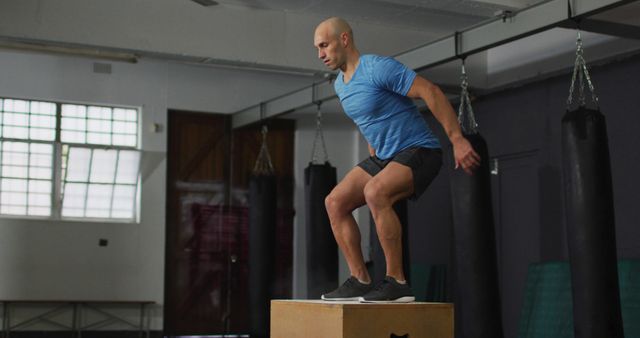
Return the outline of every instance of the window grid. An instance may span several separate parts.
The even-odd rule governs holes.
[[[120,167],[120,157],[123,151],[137,151],[135,171],[128,167],[124,173],[139,172],[138,129],[138,111],[134,109],[89,105],[79,105],[15,99],[0,98],[0,156],[0,180],[5,180],[5,142],[16,142],[27,144],[26,165],[12,163],[11,167],[28,169],[25,177],[17,178],[26,181],[25,204],[17,205],[25,208],[27,212],[19,216],[31,216],[31,209],[44,208],[37,201],[31,204],[30,195],[39,193],[32,192],[32,185],[39,181],[49,182],[49,192],[43,194],[51,196],[45,218],[56,219],[71,219],[75,217],[62,217],[64,206],[64,193],[68,170],[69,150],[73,147],[90,149],[89,175],[91,172],[95,150],[106,149],[116,151],[115,166],[111,183],[93,183],[88,175],[85,189],[82,219],[137,221],[139,173],[133,184],[117,183]],[[86,217],[89,203],[89,188],[101,185],[110,186],[110,197],[108,215],[104,217]],[[74,106],[83,110],[84,129],[63,128],[64,113],[63,106]],[[50,167],[32,162],[31,144],[49,144],[52,150],[47,154],[50,158]],[[123,209],[114,210],[117,187],[124,187],[119,196],[132,196],[131,204]],[[63,142],[63,131],[83,132],[84,139],[79,142]],[[6,138],[5,126],[26,129],[26,133],[16,133],[14,129],[10,135],[19,137]],[[49,175],[48,179],[33,177],[37,169],[48,169]],[[107,138],[99,139],[93,143],[91,137],[96,135],[108,135]],[[14,205],[4,204],[0,193],[0,207]],[[41,130],[49,130],[49,134],[33,133]],[[9,104],[13,104],[12,109],[6,109]],[[9,215],[1,211],[1,215]],[[125,213],[129,217],[122,217]],[[108,138],[107,142],[101,142]],[[113,136],[123,136],[118,138]]]
[[[59,133],[56,133],[56,142],[54,145],[54,155],[53,162],[54,166],[53,175],[53,180],[57,183],[53,185],[53,192],[51,196],[52,214],[53,219],[62,219],[61,214],[62,199],[61,188],[61,156],[62,154],[61,149],[61,145],[59,141]],[[60,125],[60,118],[58,113],[57,116],[57,125]]]
[[[82,195],[84,199],[82,206],[82,215],[68,216],[64,217],[77,217],[96,218],[96,216],[88,215],[88,210],[99,211],[108,211],[108,218],[115,219],[135,219],[137,216],[137,208],[131,208],[130,210],[120,209],[114,209],[114,203],[117,197],[115,192],[118,187],[128,187],[132,189],[132,194],[128,195],[132,200],[131,206],[137,198],[138,188],[138,182],[128,183],[118,182],[118,176],[120,172],[120,159],[123,151],[129,151],[126,149],[94,148],[88,148],[89,152],[89,159],[87,167],[86,179],[81,180],[69,178],[69,164],[72,148],[82,148],[65,145],[64,155],[65,171],[63,175],[63,201],[62,212],[67,211],[77,211],[78,207],[65,209],[64,198],[68,192],[64,187],[68,184],[80,184],[84,185],[84,191]],[[95,152],[102,150],[115,151],[114,171],[112,176],[110,182],[102,182],[92,179],[94,166]],[[89,208],[89,200],[91,189],[101,186],[110,187],[109,204],[109,208],[105,210]],[[131,217],[124,217],[113,214],[119,212],[129,212]]]
[[[85,143],[105,145],[129,147],[136,148],[138,144],[138,122],[137,111],[132,109],[116,108],[101,106],[87,106],[68,104],[63,104],[61,110],[62,120],[61,124],[62,132],[62,137],[61,141],[65,143]],[[82,142],[78,142],[77,136],[82,135]],[[67,123],[75,125],[72,127],[66,126]],[[78,121],[82,121],[82,125],[78,126]]]
[[[51,199],[44,203],[37,197],[50,196],[53,183],[51,173],[53,166],[53,145],[49,142],[37,142],[22,140],[3,140],[0,144],[0,176],[2,191],[0,195],[0,212],[4,214],[22,216],[34,216],[51,217]],[[44,157],[49,165],[31,165],[34,157],[40,162]],[[48,191],[43,192],[40,183],[44,183]],[[9,168],[14,169],[18,168],[17,172],[12,170],[8,173],[4,170]],[[43,173],[33,169],[48,169]],[[4,196],[10,199],[5,201]],[[16,201],[22,199],[23,203]],[[18,187],[24,185],[23,189]]]
[[[29,152],[27,158],[27,165],[28,171],[27,178],[28,176],[27,183],[26,206],[26,214],[31,215],[35,214],[35,209],[32,214],[32,209],[37,208],[31,203],[30,198],[32,193],[31,190],[32,181],[31,164],[32,157],[31,154],[31,144],[29,144]],[[39,216],[51,216],[51,207],[49,204],[49,212],[44,215]],[[28,133],[31,135],[31,132]],[[52,180],[48,180],[49,182]],[[51,170],[48,171],[51,172]],[[41,206],[44,207],[46,206]]]
[[[0,156],[0,178],[4,177],[3,171],[4,163],[3,156]],[[2,146],[4,142],[1,142],[0,145],[0,153],[4,153],[2,151]],[[2,195],[0,192],[0,206],[1,206],[3,202],[2,199]],[[0,107],[3,107],[2,103],[3,103],[1,99],[0,101]],[[2,129],[0,126],[0,130]]]
[[[88,181],[85,187],[85,188],[84,196],[85,198],[83,206],[83,212],[82,217],[86,217],[87,208],[89,193],[90,180],[92,172],[93,162],[93,150],[91,150],[89,160],[88,167],[89,169],[87,177],[87,181]]]
[[[51,127],[51,120],[55,118],[55,106],[53,103],[11,99],[4,99],[0,108],[0,129],[1,131],[0,136],[7,139],[36,140],[53,141],[55,138],[55,125]]]
[[[113,181],[111,187],[111,195],[109,211],[109,217],[113,217],[113,206],[115,198],[116,179],[118,174],[119,166],[118,167],[120,156],[120,152],[117,152],[116,156],[115,167],[115,171],[113,177]]]
[[[84,113],[85,118],[85,122],[84,127],[85,125],[84,132],[85,136],[84,137],[85,142],[89,141],[88,140],[88,115],[86,109],[85,110],[85,115]],[[90,160],[90,164],[89,168],[91,168],[91,162]],[[85,209],[86,207],[86,199],[85,201]],[[87,196],[86,193],[88,192],[85,192],[85,196]],[[84,217],[84,214],[83,215]]]

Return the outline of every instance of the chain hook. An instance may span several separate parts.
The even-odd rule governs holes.
[[[321,109],[322,101],[317,101],[316,124],[316,133],[314,141],[312,148],[312,157],[311,162],[314,164],[319,164],[317,153],[317,148],[318,142],[321,142],[321,146],[323,151],[324,157],[324,163],[328,162],[328,154],[322,130],[322,114]]]
[[[599,107],[598,96],[596,95],[594,86],[592,82],[584,56],[584,51],[583,42],[580,29],[577,29],[576,50],[576,59],[574,63],[569,95],[567,102],[567,110],[572,105],[576,81],[576,76],[578,80],[579,91],[578,102],[580,106],[586,106],[585,85],[585,79],[592,96],[592,100],[598,109]]]
[[[262,144],[259,152],[258,157],[254,166],[253,175],[274,175],[274,168],[268,151],[267,142],[268,127],[264,123],[261,130],[262,138]]]
[[[466,72],[465,62],[465,58],[461,58],[462,60],[461,73],[461,86],[460,103],[458,111],[458,120],[463,131],[468,134],[476,134],[478,125],[477,125],[471,104],[469,96],[468,87],[468,76]],[[465,115],[465,108],[467,113]]]

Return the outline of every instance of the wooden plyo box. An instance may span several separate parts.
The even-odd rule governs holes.
[[[319,300],[271,300],[271,338],[391,338],[395,337],[412,338],[453,338],[454,330],[453,304],[447,303],[422,303],[418,302],[399,304],[366,304],[355,302],[327,302]]]

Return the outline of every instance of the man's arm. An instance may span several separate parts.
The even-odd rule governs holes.
[[[370,156],[375,156],[375,150],[368,142],[368,149]]]
[[[480,164],[480,157],[474,150],[468,141],[463,136],[454,110],[446,97],[439,87],[421,76],[417,75],[410,89],[406,95],[411,98],[419,98],[425,101],[428,107],[435,117],[443,127],[447,135],[453,146],[456,170],[461,165],[463,170],[469,174],[472,174],[474,169]]]

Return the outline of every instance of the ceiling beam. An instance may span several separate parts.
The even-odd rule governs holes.
[[[526,7],[535,1],[529,0],[472,0],[475,2],[486,3],[496,5],[509,7],[514,8],[522,8]]]
[[[474,26],[457,33],[395,56],[397,60],[417,71],[445,63],[507,43],[542,31],[599,13],[612,8],[636,1],[637,0],[550,0],[497,19]],[[325,80],[310,87],[304,88],[241,110],[232,115],[232,127],[236,128],[283,114],[324,101],[337,98],[329,80]]]
[[[602,34],[623,38],[640,40],[640,26],[637,26],[612,22],[608,21],[591,19],[583,19],[579,21],[579,30]],[[559,27],[576,29],[578,26],[575,22],[566,22],[559,25]]]

